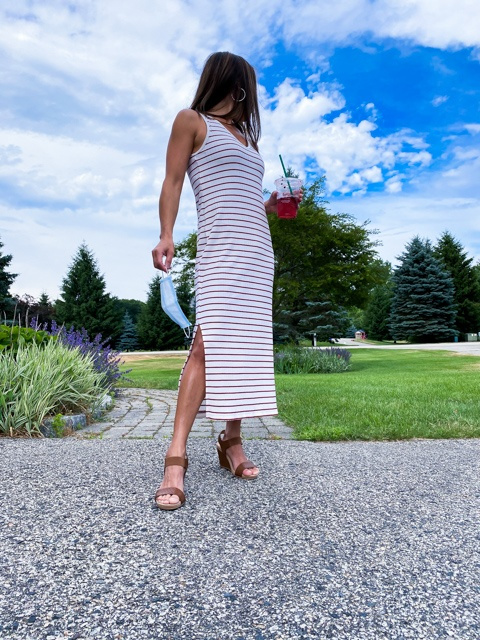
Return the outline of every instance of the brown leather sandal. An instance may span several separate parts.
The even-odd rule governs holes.
[[[217,450],[220,466],[230,471],[235,476],[247,480],[253,480],[257,478],[259,474],[253,475],[243,475],[243,471],[246,469],[255,468],[257,465],[248,460],[239,464],[234,471],[226,454],[227,449],[232,446],[238,444],[242,444],[242,441],[240,437],[236,437],[226,440],[221,437],[225,434],[225,429],[218,436]]]
[[[183,491],[175,487],[169,487],[162,489],[158,488],[155,494],[155,503],[158,508],[162,510],[174,510],[179,508],[185,504],[185,495]],[[188,459],[186,456],[185,458],[173,456],[165,457],[164,470],[168,466],[176,465],[184,467],[184,478],[188,467]],[[180,502],[173,504],[164,503],[166,504],[157,503],[157,498],[162,495],[178,495]]]

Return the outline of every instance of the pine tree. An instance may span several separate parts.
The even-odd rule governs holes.
[[[37,303],[37,312],[36,310],[38,324],[42,324],[50,322],[55,318],[55,309],[46,292],[42,292],[42,293]]]
[[[468,258],[464,247],[447,230],[441,236],[434,250],[434,255],[441,263],[444,268],[450,275],[453,281],[455,289],[455,303],[457,307],[455,326],[460,338],[463,339],[466,333],[480,331],[480,285],[472,263],[474,258]]]
[[[140,348],[150,350],[163,350],[174,349],[184,346],[184,333],[182,329],[168,317],[161,307],[160,286],[160,275],[156,275],[149,284],[149,290],[146,304],[141,313],[137,325],[137,329]],[[177,296],[180,302],[180,296]]]
[[[429,240],[423,241],[416,236],[407,246],[405,251],[400,257],[401,264],[395,269],[393,277],[394,288],[390,321],[392,334],[395,339],[405,339],[415,342],[435,342],[452,340],[455,334],[455,317],[454,290],[453,281],[435,257]]]
[[[0,315],[1,313],[0,323],[4,321],[4,315],[8,316],[13,310],[12,301],[9,290],[11,285],[14,281],[18,274],[14,274],[7,271],[8,266],[9,267],[12,260],[12,255],[3,255],[1,249],[4,246],[0,239]]]
[[[63,299],[57,301],[56,306],[57,319],[60,324],[64,324],[68,327],[73,326],[78,330],[84,327],[91,339],[100,332],[103,339],[109,341],[112,345],[116,342],[122,330],[122,317],[116,304],[116,299],[106,292],[105,278],[100,273],[98,266],[93,254],[86,245],[82,243],[74,257],[73,262],[62,284],[61,293]]]
[[[314,332],[318,340],[323,341],[332,338],[340,338],[345,334],[351,322],[347,312],[344,308],[335,305],[330,301],[306,301],[302,303],[297,311],[283,311],[278,314],[278,320],[272,324],[275,336],[275,340],[280,342],[291,341],[298,343],[302,339],[311,339]]]
[[[123,322],[123,331],[117,346],[118,350],[123,351],[133,351],[138,347],[138,343],[137,330],[128,311],[125,311]]]
[[[133,299],[117,299],[117,306],[121,312],[123,317],[127,310],[135,326],[137,322],[142,309],[145,305],[145,302],[139,300]]]
[[[392,337],[389,323],[391,310],[393,292],[391,284],[376,286],[372,292],[364,316],[364,329],[368,337],[374,340],[388,340]]]

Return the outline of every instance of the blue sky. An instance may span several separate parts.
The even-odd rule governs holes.
[[[94,252],[111,292],[120,297],[145,299],[148,282],[154,274],[150,253],[158,238],[158,196],[164,175],[165,148],[174,115],[190,103],[204,61],[211,51],[230,50],[247,58],[257,68],[263,128],[261,151],[266,163],[265,187],[270,189],[279,173],[278,153],[306,179],[325,174],[330,210],[350,213],[378,231],[380,256],[393,262],[414,234],[434,240],[447,228],[462,242],[475,261],[480,261],[480,15],[477,0],[339,0],[333,5],[325,0],[224,2],[173,0],[167,2],[88,0],[81,3],[54,1],[18,0],[13,11],[0,8],[0,234],[6,251],[13,254],[12,270],[20,274],[12,289],[17,293],[58,295],[60,283],[79,244],[84,240]],[[174,231],[177,242],[196,227],[196,211],[187,178]]]

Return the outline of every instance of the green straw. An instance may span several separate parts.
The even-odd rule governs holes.
[[[286,180],[287,178],[287,183],[289,187],[290,192],[292,196],[294,195],[289,181],[288,178],[285,166],[281,155],[279,153],[279,156],[283,170]]]

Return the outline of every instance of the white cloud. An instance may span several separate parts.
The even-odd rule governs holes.
[[[436,96],[433,100],[432,98],[431,104],[436,107],[439,106],[444,103],[448,100],[448,96],[443,95],[441,96]]]
[[[270,102],[270,108],[263,113],[263,135],[261,143],[261,150],[266,162],[266,182],[272,183],[279,171],[278,154],[281,153],[288,163],[297,169],[313,159],[321,171],[325,172],[329,191],[345,193],[357,190],[363,191],[370,183],[377,183],[383,180],[382,168],[393,169],[398,161],[413,165],[427,166],[431,160],[431,154],[424,149],[426,145],[423,139],[405,130],[383,137],[376,135],[377,124],[369,120],[363,120],[358,123],[352,122],[345,111],[327,121],[322,117],[336,112],[344,107],[344,100],[337,90],[332,91],[321,85],[318,91],[307,95],[288,78],[279,86]]]
[[[402,183],[400,179],[396,176],[389,178],[386,182],[386,191],[389,193],[398,193],[402,191]]]
[[[480,134],[480,123],[473,123],[469,124],[465,124],[465,129],[472,135]]]
[[[288,2],[282,3],[283,8],[284,28],[288,40],[292,42],[302,40],[307,45],[311,39],[316,41],[353,42],[362,34],[369,33],[378,38],[402,38],[426,46],[441,48],[456,47],[472,47],[480,45],[480,13],[477,0],[378,0],[374,2],[367,0],[341,0],[335,3],[315,0],[300,3]]]

